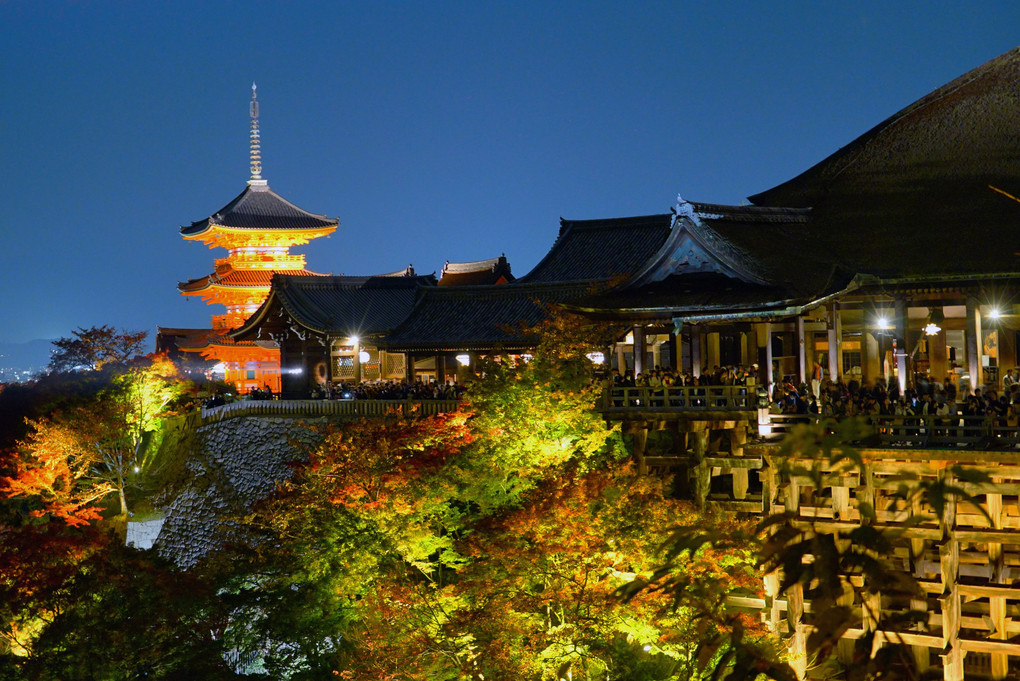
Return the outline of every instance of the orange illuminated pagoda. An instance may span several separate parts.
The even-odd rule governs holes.
[[[275,343],[235,342],[225,334],[241,325],[267,299],[273,274],[306,275],[318,274],[305,269],[305,255],[290,254],[289,247],[307,244],[310,240],[333,233],[338,228],[338,220],[306,212],[273,192],[261,175],[261,158],[256,89],[253,83],[251,106],[250,160],[251,176],[244,191],[212,216],[180,229],[183,239],[205,243],[209,248],[227,248],[227,257],[216,259],[213,274],[178,284],[180,292],[187,296],[197,296],[209,304],[225,305],[226,313],[212,316],[212,328],[179,339],[177,346],[181,352],[199,352],[204,358],[224,363],[226,381],[234,383],[242,394],[268,385],[275,393],[280,391],[280,353]]]

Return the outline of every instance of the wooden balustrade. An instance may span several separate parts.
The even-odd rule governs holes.
[[[271,416],[295,418],[381,416],[395,410],[402,410],[405,414],[415,411],[423,417],[456,410],[459,404],[459,400],[267,400],[263,401],[241,401],[201,410],[202,423],[206,424],[241,416]]]
[[[634,411],[753,411],[755,407],[755,396],[753,388],[744,385],[732,386],[721,386],[710,386],[626,387],[611,387],[604,391],[602,398],[602,411],[607,413]]]

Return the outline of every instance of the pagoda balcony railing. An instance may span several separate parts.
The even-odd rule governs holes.
[[[755,408],[755,388],[744,385],[727,386],[723,385],[713,386],[701,386],[637,387],[609,387],[603,392],[601,410],[605,414],[624,414],[635,411],[646,412],[666,412],[689,411],[703,412],[716,411],[753,412]]]
[[[460,404],[459,400],[244,400],[223,405],[201,409],[202,424],[214,423],[225,419],[246,416],[268,416],[298,418],[383,416],[395,410],[399,410],[406,414],[415,413],[424,416],[428,416],[456,410]]]
[[[305,256],[300,254],[274,255],[266,254],[237,254],[224,258],[215,259],[216,268],[228,264],[237,269],[302,269],[306,263]]]

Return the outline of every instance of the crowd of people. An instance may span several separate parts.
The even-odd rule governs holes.
[[[449,400],[460,399],[464,391],[464,387],[455,382],[437,383],[439,382],[417,380],[412,382],[404,380],[385,381],[354,383],[320,384],[310,396],[314,399],[393,400]]]
[[[949,378],[941,382],[920,378],[916,387],[901,392],[897,380],[887,384],[883,377],[872,382],[819,380],[797,385],[787,379],[775,382],[770,397],[770,409],[773,413],[830,416],[839,418],[858,416],[983,416],[997,425],[1016,426],[1020,420],[1020,386],[1010,370],[1004,378],[1002,392],[979,388],[961,393]],[[728,386],[737,385],[756,386],[758,378],[758,367],[737,365],[716,368],[699,376],[659,367],[634,375],[629,372],[621,375],[615,368],[610,375],[613,387],[632,387],[665,388],[676,386]]]

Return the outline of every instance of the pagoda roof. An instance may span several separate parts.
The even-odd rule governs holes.
[[[272,230],[335,230],[339,223],[338,219],[310,213],[296,206],[278,195],[265,184],[250,184],[237,197],[210,217],[180,228],[181,234],[186,237],[196,236],[217,226],[235,229]]]
[[[228,265],[220,266],[215,273],[177,284],[179,289],[182,293],[191,293],[201,291],[213,287],[238,288],[269,288],[275,272],[270,269],[236,269]],[[288,271],[288,275],[299,277],[324,276],[305,269]]]
[[[380,346],[392,351],[519,350],[533,348],[539,339],[524,332],[524,327],[534,325],[549,316],[548,305],[584,295],[591,289],[587,283],[548,283],[522,284],[514,283],[500,285],[441,287],[422,289],[414,306],[407,318],[380,342]]]
[[[505,255],[500,255],[499,257],[478,261],[458,263],[447,262],[442,271],[438,286],[486,285],[507,283],[515,280]]]
[[[797,177],[749,199],[758,206],[812,207],[812,240],[829,248],[829,259],[852,271],[881,277],[956,275],[981,272],[1012,272],[1020,267],[1020,199],[1020,162],[1020,137],[1016,113],[1020,108],[1020,47],[988,62],[941,87],[893,115]]]
[[[271,327],[282,323],[283,313],[301,327],[318,334],[371,335],[387,331],[402,322],[413,306],[417,292],[422,288],[435,286],[436,281],[433,275],[407,276],[403,274],[356,277],[352,276],[294,276],[290,274],[277,274],[273,279],[270,295],[242,327],[232,333],[233,338],[256,339],[276,330]]]
[[[671,214],[591,220],[566,220],[561,218],[558,237],[547,255],[527,274],[519,278],[517,282],[538,283],[595,281],[603,281],[630,275],[658,251],[670,234]]]

